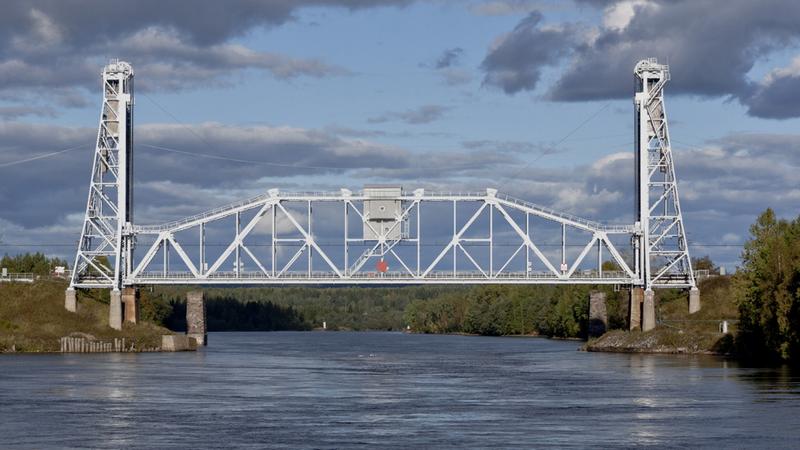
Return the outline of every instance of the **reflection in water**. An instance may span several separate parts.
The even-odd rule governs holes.
[[[211,346],[197,353],[4,356],[0,360],[0,448],[85,447],[121,448],[298,447],[342,448],[347,447],[604,447],[648,445],[683,447],[790,447],[797,443],[800,378],[787,369],[751,369],[714,357],[625,354],[601,354],[576,352],[577,343],[536,339],[414,335],[395,333],[285,333],[214,333]]]

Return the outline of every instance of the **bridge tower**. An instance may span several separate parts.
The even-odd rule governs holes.
[[[104,69],[102,75],[103,97],[85,215],[69,287],[66,293],[65,306],[70,312],[77,309],[75,288],[111,288],[110,326],[121,329],[122,307],[121,302],[122,274],[130,272],[133,248],[133,236],[130,232],[132,220],[133,200],[133,70],[129,63],[113,59]]]
[[[682,215],[663,95],[665,85],[671,79],[668,65],[659,64],[655,58],[639,61],[635,68],[636,91],[634,100],[635,108],[635,128],[636,210],[637,232],[634,243],[637,249],[636,271],[642,281],[643,292],[637,292],[631,297],[643,298],[644,312],[641,326],[646,330],[655,327],[653,305],[653,288],[679,287],[690,289],[690,314],[700,309],[699,294],[693,273]]]

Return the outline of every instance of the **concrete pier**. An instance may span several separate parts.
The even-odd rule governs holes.
[[[192,336],[180,335],[163,335],[162,338],[161,351],[168,352],[189,351],[196,350],[198,343]]]
[[[608,323],[608,317],[606,303],[606,294],[603,292],[594,291],[590,293],[589,304],[589,318],[588,333],[589,337],[598,337],[602,335],[606,332]]]
[[[649,331],[655,328],[656,324],[654,290],[650,289],[644,291],[644,298],[642,312],[642,319],[641,323],[642,331]]]
[[[122,326],[122,299],[121,290],[115,289],[110,292],[109,322],[110,327],[117,330],[121,330]]]
[[[700,293],[698,287],[692,287],[689,292],[689,314],[693,314],[701,310]]]
[[[65,292],[65,310],[72,312],[77,312],[77,299],[76,290],[73,288],[68,288]]]
[[[206,311],[204,295],[203,291],[191,291],[187,293],[186,313],[187,327],[187,336],[195,338],[198,346],[203,345],[207,345]]]
[[[122,291],[122,303],[124,308],[123,311],[124,321],[135,324],[138,323],[139,315],[139,292],[137,288],[133,287],[125,287]]]
[[[644,292],[643,288],[633,286],[630,291],[629,310],[629,330],[637,330],[641,329],[642,311],[642,305],[644,298]]]

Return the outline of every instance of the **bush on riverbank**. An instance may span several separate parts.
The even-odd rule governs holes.
[[[126,323],[121,331],[112,330],[108,325],[108,291],[79,291],[78,310],[76,314],[64,310],[64,293],[68,282],[59,280],[42,280],[34,283],[0,283],[0,352],[7,352],[13,348],[17,351],[38,352],[60,351],[59,338],[75,333],[85,333],[98,339],[107,340],[124,337],[138,348],[160,346],[162,334],[169,334],[170,330],[148,323],[133,325]]]

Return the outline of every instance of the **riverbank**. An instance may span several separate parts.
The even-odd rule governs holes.
[[[111,342],[124,339],[128,349],[142,350],[159,348],[162,343],[162,335],[174,334],[169,330],[151,323],[124,324],[121,331],[114,330],[108,326],[108,300],[95,293],[79,293],[78,310],[75,314],[64,310],[64,292],[68,284],[61,280],[41,280],[34,283],[0,283],[0,353],[17,352],[26,352],[37,353],[62,351],[62,337],[78,337],[92,343]]]
[[[611,330],[600,337],[589,341],[582,348],[587,351],[601,352],[732,355],[734,351],[734,336],[737,329],[738,311],[732,287],[732,280],[730,276],[719,276],[703,280],[699,285],[702,301],[702,311],[689,315],[687,304],[687,295],[685,291],[665,290],[656,292],[657,328],[648,332],[620,330]],[[728,322],[728,333],[720,333],[720,324],[723,320]]]
[[[704,331],[679,329],[662,327],[648,332],[615,330],[609,332],[597,339],[589,340],[582,349],[592,352],[640,353],[681,354],[702,354],[731,355],[733,350],[733,338],[731,334],[716,333]]]

